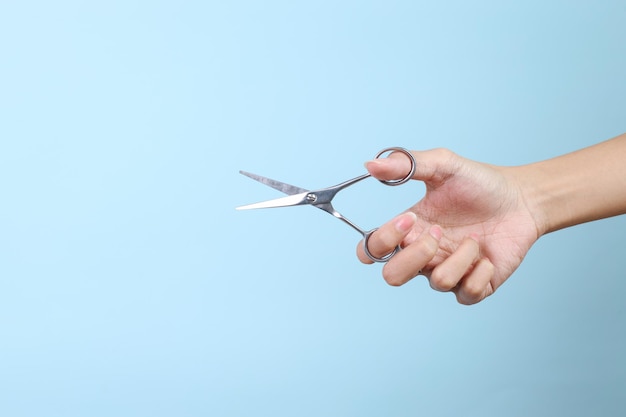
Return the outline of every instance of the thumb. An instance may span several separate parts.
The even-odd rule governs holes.
[[[416,168],[412,179],[428,182],[439,182],[457,171],[459,166],[460,157],[447,149],[439,148],[425,151],[411,151],[416,163]],[[408,157],[399,152],[395,152],[386,158],[379,158],[365,162],[365,167],[372,176],[380,180],[397,180],[405,177],[411,168],[411,163]]]

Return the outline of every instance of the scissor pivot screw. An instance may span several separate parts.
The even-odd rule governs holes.
[[[308,195],[307,193],[306,200],[309,202],[315,202],[317,200],[317,196],[313,193],[309,193]]]

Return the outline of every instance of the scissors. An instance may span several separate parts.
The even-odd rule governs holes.
[[[369,251],[368,244],[370,237],[378,228],[367,231],[356,225],[336,210],[331,203],[338,192],[371,176],[371,174],[367,173],[336,185],[318,190],[309,190],[240,170],[241,174],[284,193],[289,196],[238,207],[237,210],[242,210],[309,205],[320,209],[349,225],[363,236],[363,248],[366,255],[374,262],[386,262],[402,249],[398,245],[393,251],[381,257],[376,257]],[[387,152],[400,152],[409,158],[411,165],[409,173],[401,179],[395,180],[378,180],[385,185],[394,186],[406,183],[413,177],[416,169],[416,162],[413,156],[408,150],[398,147],[390,147],[382,150],[374,157],[377,159]]]

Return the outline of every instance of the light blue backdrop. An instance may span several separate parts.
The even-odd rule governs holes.
[[[378,266],[362,266],[353,255],[359,235],[320,211],[302,208],[236,213],[235,206],[279,196],[274,191],[237,174],[244,169],[306,187],[328,186],[364,172],[363,163],[386,145],[422,149],[444,146],[470,158],[497,164],[521,164],[549,158],[626,132],[626,11],[623,1],[322,1],[318,2],[119,1],[2,2],[0,17],[0,416],[25,416],[623,416],[626,387],[625,218],[614,218],[551,234],[535,246],[520,269],[493,297],[474,307],[458,306],[452,295],[433,292],[422,278],[396,289],[385,285]],[[363,227],[375,227],[421,198],[421,184],[390,189],[368,180],[342,195],[336,205]]]

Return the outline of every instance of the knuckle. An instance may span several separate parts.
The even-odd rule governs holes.
[[[476,303],[482,300],[484,292],[484,288],[479,288],[481,287],[469,285],[464,287],[458,292],[457,297],[457,301],[461,304],[467,305],[471,305]]]
[[[384,279],[388,285],[396,287],[401,286],[404,282],[403,277],[402,277],[393,270],[391,268],[387,268],[388,263],[384,268],[383,266],[382,274]]]
[[[468,298],[460,293],[459,292],[456,296],[457,301],[459,304],[469,306],[477,303],[482,300],[480,299]]]
[[[459,162],[462,158],[460,157],[452,151],[446,148],[437,148],[432,150],[433,159],[437,167],[438,174],[434,174],[433,180],[437,180],[440,181],[444,180],[447,175],[455,170],[459,166]]]
[[[476,299],[481,298],[483,293],[484,293],[484,288],[477,285],[470,284],[466,286],[468,287],[463,288],[463,291],[467,298],[472,299]]]
[[[444,163],[451,161],[457,158],[457,154],[450,150],[451,149],[440,147],[442,148],[439,148],[433,149],[434,156],[436,160],[441,162]]]
[[[456,284],[456,280],[443,272],[439,270],[435,269],[431,275],[430,280],[430,285],[434,290],[444,292],[450,291]]]
[[[455,156],[454,152],[447,148],[443,147],[439,147],[432,150],[435,154],[435,156],[436,156],[442,159],[446,159]]]
[[[404,284],[403,283],[402,281],[394,279],[385,279],[386,283],[390,286],[395,287],[399,287]]]

